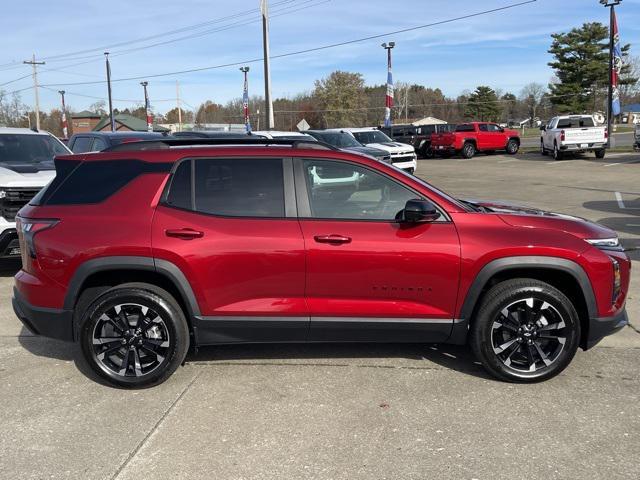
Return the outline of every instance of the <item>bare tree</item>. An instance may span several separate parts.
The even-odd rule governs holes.
[[[529,123],[532,127],[536,118],[538,111],[547,92],[546,87],[539,83],[533,82],[524,86],[520,93],[520,100],[526,105],[529,118]]]

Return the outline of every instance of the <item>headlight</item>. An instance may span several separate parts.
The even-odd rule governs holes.
[[[0,199],[4,199],[6,196],[6,191],[4,190],[0,190]]]
[[[591,239],[585,239],[587,242],[596,247],[603,250],[621,250],[621,246],[618,237],[611,237],[613,238]]]

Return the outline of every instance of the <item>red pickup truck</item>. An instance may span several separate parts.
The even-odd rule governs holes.
[[[455,132],[434,133],[431,138],[431,147],[434,153],[445,156],[460,154],[465,158],[472,158],[476,152],[492,153],[497,150],[504,150],[509,154],[514,154],[518,152],[520,145],[520,138],[518,132],[514,130],[505,129],[494,123],[480,122],[471,122],[457,125]]]

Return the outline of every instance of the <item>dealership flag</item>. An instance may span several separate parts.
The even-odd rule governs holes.
[[[244,72],[244,81],[243,104],[243,110],[245,127],[247,132],[251,132],[250,118],[249,113],[249,106],[248,85],[247,72]]]
[[[619,115],[621,111],[618,84],[623,64],[619,33],[617,23],[617,19],[615,15],[615,11],[613,11],[613,34],[614,38],[613,53],[613,66],[611,72],[611,82],[613,95],[612,96],[612,115]]]
[[[394,103],[394,89],[392,75],[392,70],[390,50],[388,52],[388,68],[387,87],[385,103],[385,110],[384,127],[391,127],[391,109]]]

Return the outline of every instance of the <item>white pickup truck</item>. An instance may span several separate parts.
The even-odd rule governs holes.
[[[608,134],[606,126],[597,126],[593,116],[589,115],[554,116],[547,124],[540,127],[541,131],[540,147],[542,156],[552,152],[554,159],[559,160],[567,153],[579,153],[593,151],[597,158],[604,158],[607,144]]]
[[[640,150],[640,124],[636,124],[635,126],[634,133],[634,149],[636,150]]]

